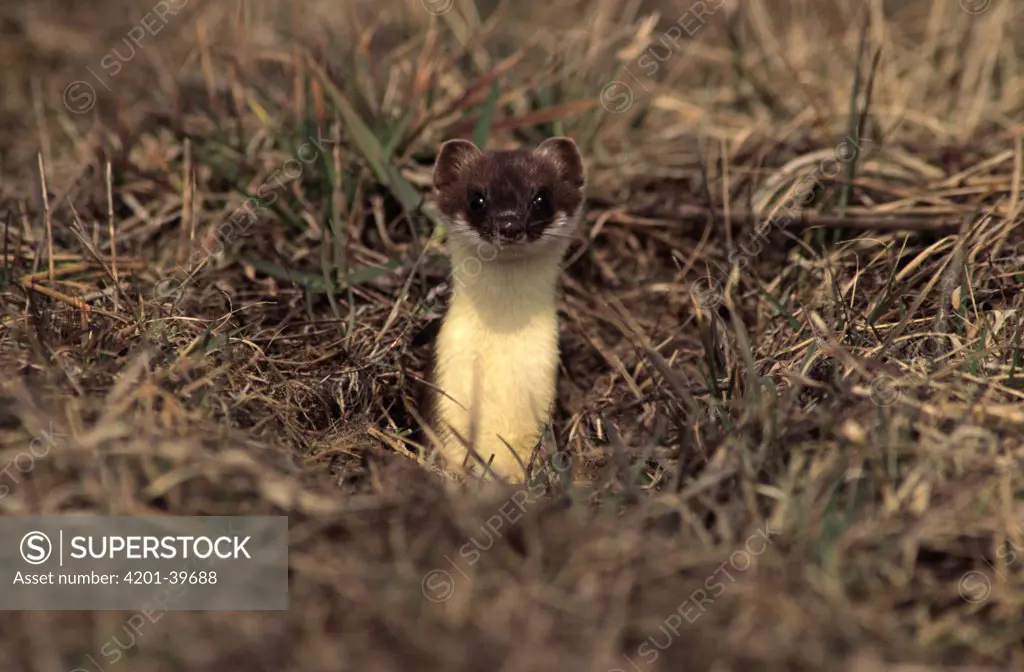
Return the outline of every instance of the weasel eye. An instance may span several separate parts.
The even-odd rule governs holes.
[[[468,197],[468,204],[471,212],[480,213],[486,209],[486,200],[483,194],[478,191],[471,191]]]
[[[542,217],[550,216],[551,212],[551,197],[550,192],[546,189],[540,189],[534,196],[531,205],[533,211],[535,215]]]

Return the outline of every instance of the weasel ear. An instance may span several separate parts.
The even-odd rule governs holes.
[[[570,137],[553,137],[542,142],[535,151],[539,154],[547,158],[554,163],[562,179],[577,188],[582,189],[586,183],[586,177],[581,155],[575,142]]]
[[[464,168],[474,159],[482,155],[481,151],[473,142],[463,139],[453,139],[445,142],[440,147],[433,170],[433,184],[436,189],[441,190],[456,181]]]

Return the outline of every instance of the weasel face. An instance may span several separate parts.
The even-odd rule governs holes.
[[[565,137],[547,139],[535,149],[483,152],[470,141],[458,139],[445,142],[441,147],[435,164],[433,179],[439,209],[448,221],[452,242],[459,245],[478,248],[483,259],[522,257],[556,243],[565,243],[573,234],[583,197],[585,174],[580,154],[574,141]]]

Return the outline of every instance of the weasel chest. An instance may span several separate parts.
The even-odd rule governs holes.
[[[496,474],[509,480],[522,480],[523,466],[527,464],[549,418],[555,394],[558,357],[557,322],[554,314],[537,316],[512,329],[488,327],[488,322],[451,306],[454,310],[442,326],[437,341],[435,384],[442,392],[438,400],[438,418],[468,440],[473,440],[470,434],[471,419],[475,419],[475,450],[485,462],[494,454],[491,468]],[[459,466],[466,455],[466,448],[456,435],[441,427],[445,457]],[[475,459],[470,458],[467,465],[478,464]]]

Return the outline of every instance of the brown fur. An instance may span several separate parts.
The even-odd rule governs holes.
[[[435,165],[434,182],[438,208],[450,220],[463,219],[485,239],[492,239],[495,213],[506,213],[510,216],[529,218],[533,240],[541,233],[552,218],[537,219],[531,216],[531,198],[542,189],[550,193],[552,213],[573,213],[579,208],[583,197],[584,171],[575,145],[562,137],[543,142],[538,148],[483,152],[467,140],[452,140],[443,145]],[[468,202],[470,192],[479,192],[487,196],[488,211],[482,214],[471,211]]]

